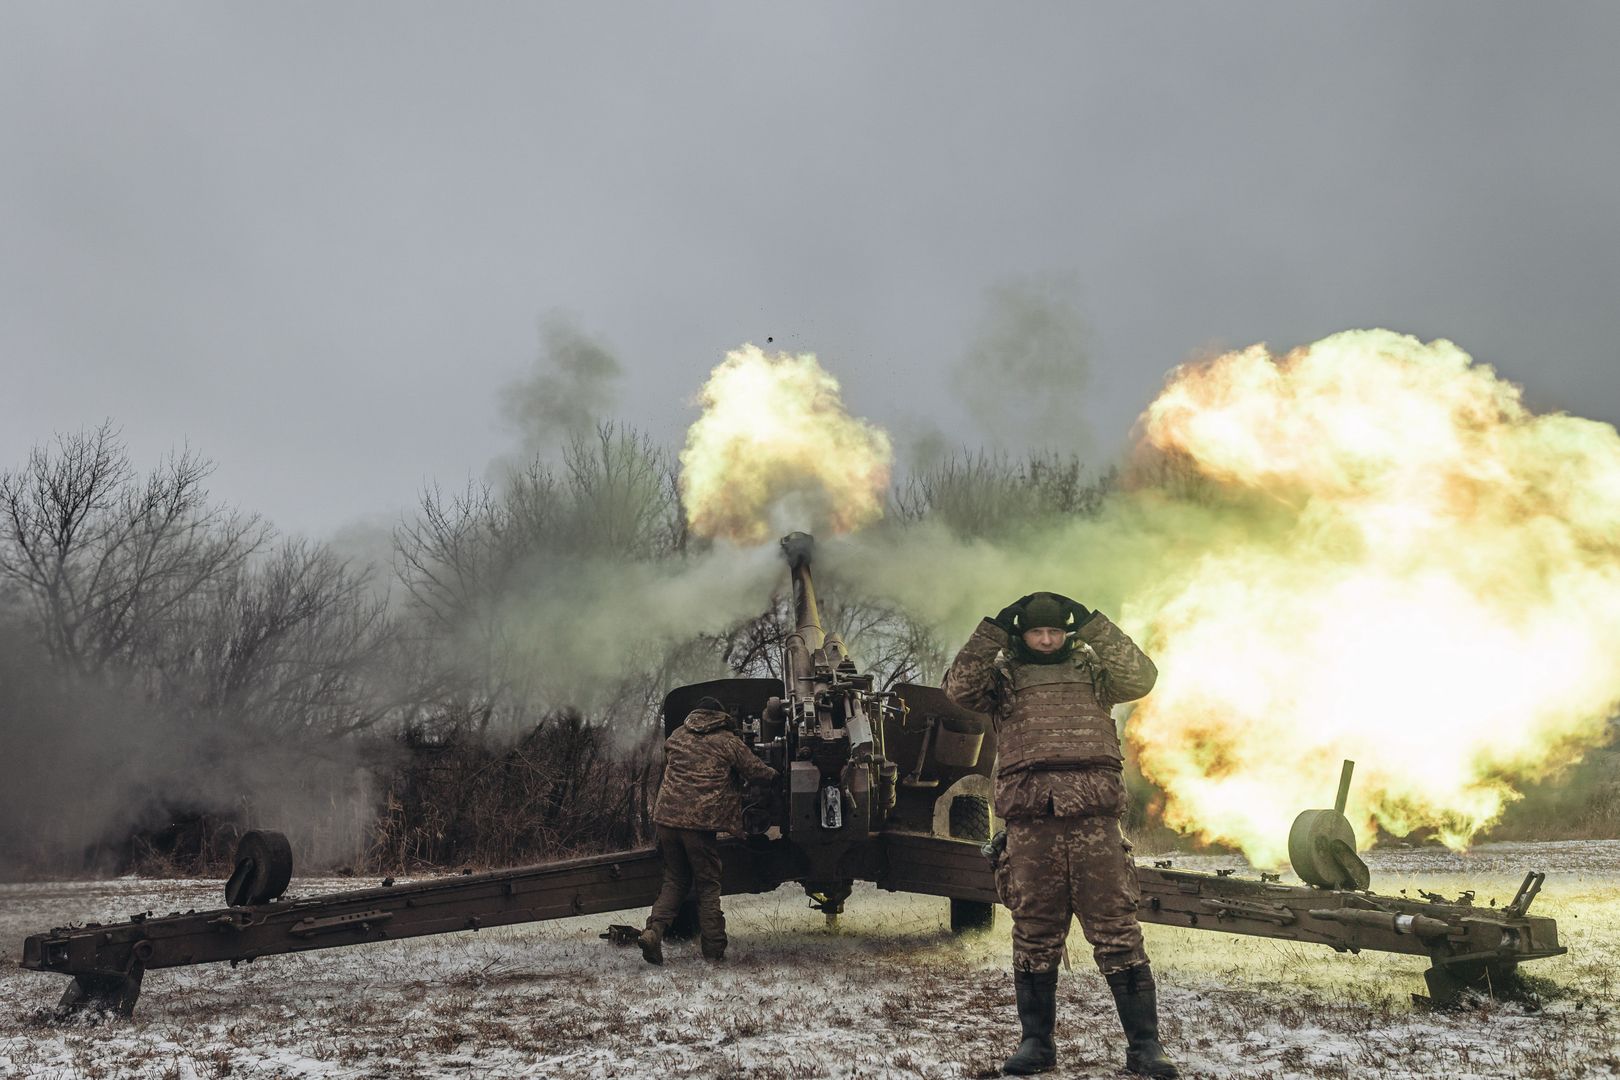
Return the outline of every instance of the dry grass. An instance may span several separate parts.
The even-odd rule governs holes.
[[[97,1026],[40,1027],[35,1007],[60,990],[61,979],[12,969],[0,974],[0,1074],[47,1078],[486,1077],[526,1076],[704,1078],[912,1077],[932,1079],[994,1076],[1016,1039],[1005,918],[989,936],[955,940],[943,925],[944,902],[859,889],[836,930],[790,891],[727,901],[734,956],[714,967],[677,944],[661,969],[595,938],[609,916],[265,960],[249,965],[153,973],[134,1021]],[[1328,950],[1161,927],[1147,928],[1162,989],[1165,1038],[1192,1077],[1580,1077],[1619,1072],[1620,845],[1550,845],[1475,860],[1476,871],[1449,869],[1424,854],[1379,869],[1382,888],[1478,888],[1482,898],[1512,893],[1512,866],[1557,863],[1539,905],[1559,920],[1572,955],[1534,965],[1542,1007],[1484,1002],[1458,1012],[1434,1013],[1414,1007],[1409,994],[1422,988],[1420,960],[1380,955],[1339,956]],[[125,881],[0,890],[0,931],[9,941],[63,919],[210,904],[217,884]],[[1115,1077],[1122,1047],[1110,1001],[1076,937],[1075,970],[1063,981],[1059,1043],[1067,1076]]]

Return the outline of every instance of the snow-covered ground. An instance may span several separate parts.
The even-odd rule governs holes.
[[[692,946],[671,945],[662,969],[596,937],[609,922],[640,922],[636,912],[265,959],[233,969],[224,965],[150,972],[133,1021],[54,1026],[41,1017],[66,980],[8,966],[0,971],[0,1075],[43,1078],[498,1077],[660,1078],[989,1077],[1016,1042],[1006,913],[989,935],[959,940],[947,932],[945,902],[858,888],[836,929],[787,887],[769,896],[727,898],[732,951],[723,967],[704,964]],[[1508,900],[1527,868],[1549,871],[1536,913],[1556,915],[1570,956],[1526,965],[1545,991],[1544,1007],[1487,1003],[1437,1014],[1414,1006],[1409,995],[1422,991],[1422,960],[1383,954],[1339,955],[1323,948],[1149,925],[1146,934],[1161,986],[1164,1039],[1191,1077],[1581,1077],[1619,1073],[1620,841],[1485,845],[1465,857],[1430,848],[1370,853],[1377,891],[1476,889],[1480,903]],[[23,935],[68,922],[219,905],[220,882],[125,880],[0,886],[0,939],[16,958]],[[1073,973],[1063,981],[1059,1021],[1060,1076],[1116,1076],[1123,1047],[1109,996],[1075,930]],[[301,895],[374,883],[324,879],[294,882]],[[1212,869],[1238,865],[1230,858],[1175,856],[1177,868]]]

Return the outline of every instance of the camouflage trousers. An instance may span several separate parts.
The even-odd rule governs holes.
[[[1022,971],[1055,971],[1061,959],[1072,918],[1078,914],[1086,940],[1091,944],[1097,967],[1106,974],[1148,962],[1136,913],[1139,895],[1135,866],[1116,817],[1108,816],[1066,817],[1043,816],[1006,821],[1007,847],[996,868],[997,890],[1013,917],[1014,968]]]
[[[703,955],[714,959],[723,953],[727,944],[724,918],[721,907],[721,880],[722,862],[716,832],[657,825],[656,831],[657,844],[663,860],[663,881],[661,890],[645,925],[663,933],[675,919],[680,906],[695,887]]]

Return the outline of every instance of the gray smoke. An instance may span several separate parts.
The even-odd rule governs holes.
[[[38,447],[19,468],[0,470],[0,810],[0,874],[22,867],[76,869],[85,862],[117,870],[150,853],[182,860],[227,854],[235,825],[272,825],[290,833],[304,863],[355,857],[359,818],[371,804],[353,735],[384,717],[395,658],[389,620],[369,578],[325,547],[294,539],[276,542],[260,518],[211,501],[205,485],[213,465],[189,452],[175,454],[147,474],[137,472],[115,427],[105,424]]]
[[[503,389],[501,407],[504,418],[520,437],[522,457],[551,453],[580,437],[586,436],[611,415],[618,401],[622,365],[605,344],[585,333],[569,316],[553,312],[541,325],[541,348],[532,371]]]
[[[395,598],[394,581],[394,535],[401,515],[396,513],[372,513],[357,517],[337,529],[323,541],[323,546],[335,556],[344,561],[358,573],[365,574],[370,595],[380,600],[391,601]]]
[[[1050,275],[1012,279],[990,288],[974,338],[952,372],[953,389],[969,411],[987,446],[1021,454],[1035,450],[1074,454],[1092,447],[1082,413],[1091,379],[1086,326],[1080,312],[1077,283],[1064,276]]]
[[[674,686],[731,675],[712,641],[765,611],[786,578],[786,569],[773,544],[754,549],[714,548],[690,555],[620,561],[579,555],[531,560],[498,610],[500,662],[512,681],[540,710],[572,707],[610,721],[629,740],[641,735],[659,698]]]
[[[484,702],[484,729],[500,735],[522,735],[540,717],[566,708],[607,723],[631,741],[647,732],[661,695],[675,684],[726,675],[719,639],[766,609],[781,578],[781,557],[772,550],[688,543],[670,457],[644,437],[620,427],[605,426],[563,448],[556,465],[537,457],[521,468],[502,468],[496,480],[451,495],[433,489],[398,533],[401,610],[417,620],[448,685],[458,686],[462,701]]]
[[[153,703],[133,684],[65,673],[17,626],[0,627],[0,760],[7,763],[0,791],[0,882],[42,869],[124,871],[130,858],[149,854],[130,846],[132,836],[145,836],[161,846],[166,834],[183,848],[198,841],[198,835],[182,836],[186,829],[259,825],[288,833],[302,867],[350,864],[360,853],[356,846],[369,821],[375,799],[357,747],[345,741],[260,738],[197,713]],[[213,839],[214,851],[229,850],[230,835]]]

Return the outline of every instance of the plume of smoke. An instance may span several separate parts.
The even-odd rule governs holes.
[[[952,373],[952,385],[990,446],[1017,452],[1035,450],[1068,453],[1086,450],[1091,444],[1081,412],[1091,378],[1085,323],[1074,298],[1079,289],[1073,281],[1061,276],[1018,278],[990,288],[977,334]]]
[[[372,513],[356,517],[338,528],[324,540],[323,546],[358,572],[364,574],[372,596],[385,602],[392,599],[394,536],[399,514]]]
[[[881,515],[892,453],[887,435],[845,410],[837,382],[811,355],[770,354],[747,344],[730,352],[711,374],[699,398],[705,411],[689,430],[677,478],[666,456],[642,437],[623,428],[599,424],[594,435],[533,424],[535,438],[570,433],[558,466],[533,453],[521,468],[508,463],[495,482],[448,499],[430,491],[418,519],[399,530],[403,583],[418,610],[439,626],[454,681],[487,705],[482,715],[499,715],[498,734],[517,734],[547,713],[574,708],[632,740],[645,734],[664,692],[677,684],[727,675],[725,638],[770,611],[785,574],[775,538],[794,527],[842,531]],[[550,408],[559,377],[547,370],[530,385]],[[582,350],[550,348],[552,368]]]
[[[644,685],[654,698],[676,685],[730,675],[717,649],[688,647],[706,637],[712,639],[757,616],[767,607],[783,576],[782,558],[772,545],[737,549],[725,544],[700,553],[651,561],[631,561],[580,556],[530,565],[502,605],[503,666],[521,681],[522,696],[543,708],[574,707],[591,714],[628,719],[644,719],[653,701],[640,699],[637,693]],[[629,735],[635,725],[621,724]]]
[[[259,739],[189,711],[154,703],[128,685],[68,672],[53,664],[27,632],[11,626],[0,629],[0,687],[4,687],[6,715],[0,726],[0,759],[8,763],[0,790],[0,882],[41,870],[125,870],[127,858],[141,854],[127,846],[130,836],[157,833],[200,813],[219,823],[271,826],[288,833],[303,867],[351,864],[375,804],[358,747],[346,742]]]
[[[367,798],[351,745],[336,737],[376,718],[365,679],[388,639],[381,603],[367,593],[368,581],[323,548],[293,540],[268,548],[269,530],[257,517],[210,503],[203,485],[212,465],[187,451],[142,477],[134,470],[115,428],[108,424],[37,447],[24,467],[0,473],[0,757],[7,771],[0,787],[0,861],[72,869],[86,850],[118,847],[136,832],[188,819],[197,830],[180,857],[220,855],[220,846],[201,843],[204,814],[216,824],[273,821],[294,835],[303,861],[353,854]]]
[[[705,412],[689,429],[676,478],[665,455],[633,431],[601,424],[594,435],[573,433],[558,468],[533,455],[522,468],[507,467],[494,484],[448,500],[431,492],[417,523],[400,530],[406,588],[420,609],[448,628],[458,678],[495,703],[517,731],[543,713],[568,708],[608,721],[629,739],[643,734],[659,698],[675,684],[728,675],[723,638],[771,609],[785,576],[775,538],[797,527],[838,532],[881,516],[893,454],[886,434],[846,411],[837,382],[812,355],[771,354],[745,344],[716,365],[699,396]],[[557,381],[549,371],[533,383],[549,396]],[[536,436],[558,431],[536,426]]]
[[[566,449],[560,469],[538,462],[507,472],[500,482],[449,499],[431,492],[417,521],[402,529],[398,539],[404,571],[403,587],[444,648],[439,660],[452,668],[453,679],[500,711],[499,734],[518,734],[545,713],[571,708],[612,724],[629,741],[644,734],[657,703],[672,685],[727,674],[715,638],[765,610],[781,569],[775,549],[689,544],[666,455],[633,431],[606,427]]]
[[[502,396],[502,414],[521,439],[521,449],[525,458],[550,452],[590,433],[611,414],[618,401],[621,364],[604,343],[588,335],[565,315],[552,313],[541,325],[541,350],[531,373],[507,386]]]

